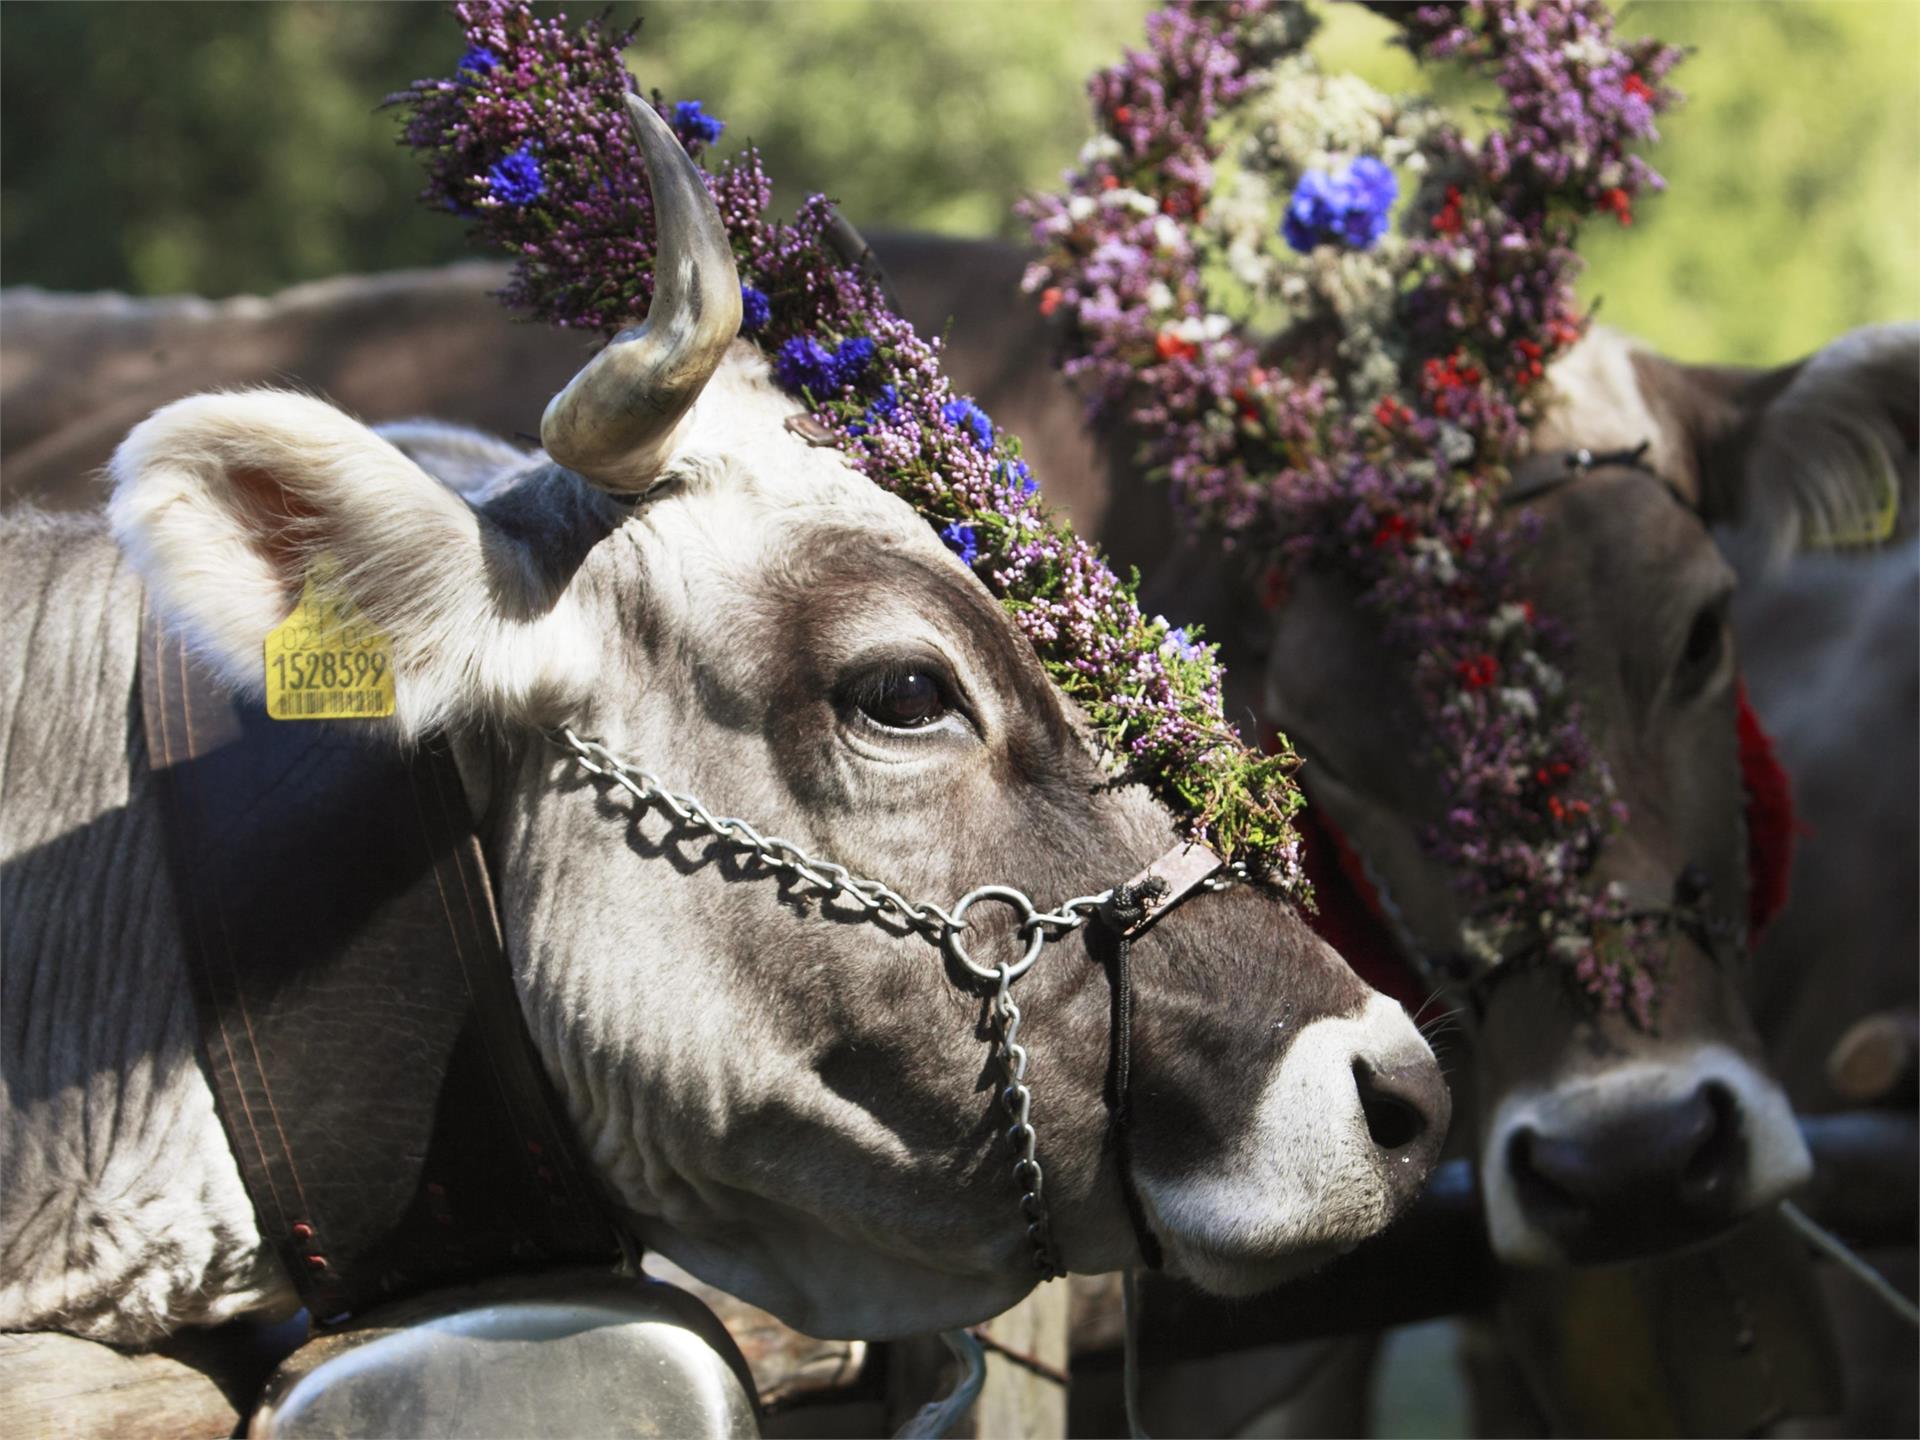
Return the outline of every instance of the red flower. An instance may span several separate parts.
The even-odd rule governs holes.
[[[1190,358],[1197,354],[1197,346],[1169,331],[1162,331],[1156,336],[1155,349],[1162,360],[1172,360],[1176,358]]]
[[[1413,412],[1409,408],[1389,394],[1381,398],[1372,412],[1376,421],[1383,429],[1391,429],[1400,424],[1412,419]]]
[[[1456,672],[1467,689],[1478,690],[1491,685],[1498,676],[1498,663],[1491,654],[1482,653],[1460,660],[1456,666]]]
[[[1643,100],[1650,101],[1653,97],[1653,92],[1650,86],[1637,74],[1629,74],[1623,84],[1623,89],[1627,95]]]
[[[1514,342],[1513,348],[1517,356],[1516,371],[1521,379],[1539,380],[1544,375],[1543,348],[1539,343],[1530,339],[1521,339]]]
[[[1062,300],[1062,291],[1060,287],[1048,287],[1042,291],[1039,302],[1040,313],[1044,316],[1050,316],[1055,312]]]
[[[1101,188],[1105,190],[1112,190],[1118,188],[1120,182],[1117,176],[1110,173],[1102,176],[1100,182]]]
[[[1632,225],[1633,220],[1630,198],[1623,188],[1613,187],[1602,192],[1598,198],[1598,208],[1614,213],[1623,227]]]
[[[1437,234],[1448,235],[1456,234],[1461,230],[1463,222],[1460,208],[1461,192],[1457,186],[1447,186],[1445,203],[1433,217],[1432,228]]]
[[[1393,512],[1382,517],[1373,534],[1372,541],[1375,548],[1382,548],[1402,538],[1409,528],[1409,522],[1403,514]]]
[[[1132,112],[1129,106],[1122,104],[1114,107],[1112,111],[1112,117],[1115,122],[1122,125],[1130,123],[1132,116]],[[1630,78],[1629,85],[1633,82]]]

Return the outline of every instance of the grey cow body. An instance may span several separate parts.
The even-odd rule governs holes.
[[[5,736],[4,827],[0,834],[0,910],[6,921],[0,1111],[7,1180],[0,1198],[0,1329],[54,1328],[121,1343],[151,1339],[182,1323],[209,1323],[292,1299],[277,1261],[263,1244],[196,1053],[196,1028],[162,847],[160,818],[133,695],[143,589],[98,516],[48,516],[9,515],[0,531],[0,602],[6,613],[0,681],[0,726]]]

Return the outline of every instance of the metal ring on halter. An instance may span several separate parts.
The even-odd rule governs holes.
[[[985,885],[969,892],[954,905],[951,914],[957,927],[944,935],[942,943],[948,954],[972,975],[983,981],[1000,982],[1003,969],[1008,980],[1016,979],[1027,971],[1037,959],[1047,940],[1044,930],[1036,925],[1029,930],[1029,923],[1037,913],[1028,897],[1017,889],[999,885]],[[1026,951],[1019,960],[1007,966],[983,967],[969,956],[960,940],[960,928],[964,928],[966,911],[977,901],[984,899],[999,900],[1015,908],[1020,917],[1020,930],[1028,935]]]

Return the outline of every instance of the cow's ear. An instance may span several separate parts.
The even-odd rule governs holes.
[[[1709,521],[1726,525],[1770,562],[1801,548],[1875,543],[1913,532],[1920,479],[1917,433],[1920,428],[1920,325],[1873,327],[1852,332],[1798,364],[1760,373],[1681,367],[1697,393],[1712,397],[1692,435],[1701,478],[1700,506]]]
[[[317,566],[389,650],[394,678],[394,725],[408,738],[468,721],[548,723],[559,718],[590,689],[596,648],[561,575],[552,574],[532,548],[552,538],[503,530],[362,424],[311,396],[263,390],[192,397],[158,411],[131,432],[110,463],[115,488],[108,512],[114,534],[148,587],[149,601],[229,686],[255,697],[266,689],[265,639],[293,610]]]

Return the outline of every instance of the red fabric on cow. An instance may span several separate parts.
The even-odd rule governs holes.
[[[1399,1001],[1411,1013],[1417,1013],[1430,994],[1381,918],[1379,897],[1365,871],[1364,862],[1327,818],[1323,808],[1310,806],[1294,822],[1301,841],[1302,869],[1312,884],[1316,908],[1308,917],[1316,933],[1343,956],[1364,982]]]
[[[1790,777],[1778,758],[1773,741],[1762,726],[1742,682],[1737,695],[1737,716],[1739,751],[1746,805],[1749,855],[1749,915],[1750,941],[1757,942],[1768,923],[1782,910],[1789,896],[1794,842],[1797,829]]]

